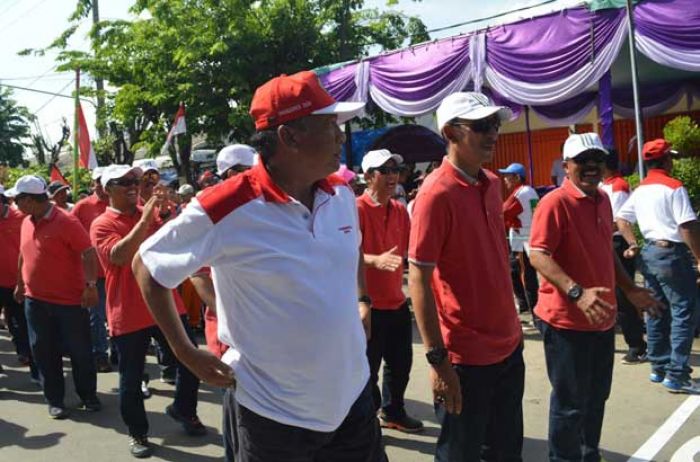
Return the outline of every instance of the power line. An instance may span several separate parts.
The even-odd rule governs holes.
[[[4,10],[0,11],[0,16],[4,15],[6,13],[12,9],[13,7],[17,5],[20,0],[15,0],[15,1],[10,3]]]
[[[34,92],[38,93],[45,94],[57,97],[61,97],[65,98],[74,99],[74,96],[67,95],[48,91],[35,89],[7,84],[0,82],[0,86],[4,86],[10,88],[26,91]],[[79,98],[79,100],[92,104],[94,107],[95,103],[89,99],[83,98]]]
[[[12,26],[31,12],[37,8],[42,4],[46,2],[46,0],[39,0],[38,2],[18,16],[9,22],[1,26],[0,25],[0,30],[6,31]]]
[[[37,110],[33,111],[35,115],[37,114],[43,109],[57,97],[58,97],[60,93],[73,84],[74,80],[75,79],[71,79],[69,82],[54,95],[50,98],[40,107]]]

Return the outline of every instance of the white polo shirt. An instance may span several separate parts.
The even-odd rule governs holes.
[[[646,177],[634,191],[619,211],[616,216],[632,223],[638,222],[642,234],[645,240],[666,240],[679,243],[683,242],[678,227],[697,218],[690,201],[688,194],[681,181],[671,177],[662,169],[651,169]]]
[[[600,185],[600,188],[607,193],[611,203],[613,215],[613,221],[622,207],[630,196],[630,190],[628,182],[618,174],[604,180]],[[619,230],[614,233],[615,236],[620,235]]]
[[[230,347],[222,359],[234,369],[237,381],[236,398],[241,405],[262,416],[284,424],[325,432],[337,429],[367,383],[369,372],[365,353],[366,341],[358,311],[357,277],[360,237],[354,193],[342,180],[333,176],[318,183],[311,211],[276,186],[261,163],[249,171],[208,189],[190,203],[178,217],[168,223],[141,245],[140,255],[153,277],[165,287],[174,287],[203,266],[210,266],[216,294],[219,340]]]

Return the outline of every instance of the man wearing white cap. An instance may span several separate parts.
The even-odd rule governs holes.
[[[411,315],[402,289],[404,260],[407,253],[410,228],[409,218],[405,207],[397,200],[392,198],[397,185],[402,157],[385,149],[368,151],[362,161],[362,167],[368,187],[364,194],[357,198],[362,245],[366,269],[367,291],[372,303],[372,331],[367,348],[375,409],[381,409],[380,420],[383,426],[407,432],[422,431],[423,423],[407,414],[404,405],[404,396],[412,364],[412,324]],[[383,359],[384,363],[382,393],[378,385],[378,373]]]
[[[249,169],[255,164],[256,150],[250,146],[242,144],[235,144],[222,148],[217,155],[216,163],[217,167],[217,174],[223,181]]]
[[[381,461],[380,432],[372,400],[366,349],[366,336],[361,319],[369,323],[369,302],[365,289],[355,197],[346,183],[331,173],[338,169],[344,136],[338,125],[361,111],[363,103],[337,103],[321,86],[316,74],[306,71],[273,79],[257,89],[250,107],[257,131],[252,140],[260,154],[260,162],[252,169],[202,192],[179,216],[142,244],[133,264],[144,295],[178,357],[203,379],[226,388],[224,412],[235,419],[233,435],[239,462]],[[219,340],[230,347],[221,361],[211,353],[191,347],[176,319],[169,290],[203,266],[211,266],[216,295]]]
[[[110,199],[110,207],[94,221],[91,227],[90,236],[105,271],[107,300],[107,311],[110,333],[119,353],[120,386],[119,390],[121,415],[128,428],[130,439],[130,453],[136,457],[145,457],[151,454],[152,448],[148,440],[148,425],[141,386],[148,343],[152,337],[165,344],[163,335],[156,325],[145,304],[131,269],[131,260],[139,245],[159,227],[158,210],[163,200],[159,193],[152,196],[142,208],[138,205],[141,168],[124,165],[111,165],[102,172],[101,182]],[[166,413],[181,424],[189,435],[203,435],[206,431],[196,415],[199,380],[180,363],[176,363],[177,377],[174,402],[166,408]],[[179,320],[186,330],[190,343],[194,341],[184,316],[184,307],[180,298],[174,290],[173,296],[177,304]]]
[[[538,326],[543,336],[547,371],[552,386],[549,415],[549,461],[600,461],[599,444],[606,402],[610,392],[614,357],[616,310],[615,285],[619,286],[633,305],[655,315],[661,306],[646,289],[636,286],[620,263],[612,247],[612,209],[607,195],[598,188],[607,152],[596,133],[572,134],[564,143],[563,158],[567,177],[559,188],[543,197],[535,210],[530,239],[532,265],[543,277],[535,313],[539,319]]]
[[[98,372],[111,372],[112,368],[108,360],[108,344],[105,307],[106,300],[105,285],[105,276],[103,268],[99,264],[97,281],[98,297],[98,304],[90,308],[90,322],[91,328],[92,350]],[[75,204],[71,212],[80,221],[87,233],[89,233],[92,222],[105,211],[109,203],[109,198],[103,188],[100,179],[104,167],[96,167],[91,174],[93,191],[91,195]]]
[[[88,307],[96,305],[98,297],[96,285],[98,266],[97,257],[87,234],[77,219],[49,202],[46,185],[42,177],[27,175],[20,178],[11,190],[6,191],[6,195],[14,197],[18,208],[26,215],[21,228],[19,268],[15,296],[17,302],[24,302],[31,348],[34,360],[41,375],[44,395],[49,405],[49,416],[56,419],[66,418],[68,414],[64,404],[64,388],[62,352],[66,349],[71,360],[76,391],[81,399],[81,408],[91,411],[101,410],[101,404],[96,395],[96,369],[91,353],[91,344]]]
[[[507,107],[494,106],[484,94],[473,92],[453,93],[444,99],[437,111],[438,128],[447,142],[447,154],[441,165],[426,178],[416,198],[412,217],[409,253],[409,287],[417,323],[426,347],[437,417],[442,427],[436,450],[436,461],[520,460],[523,439],[522,406],[525,368],[522,355],[522,332],[514,304],[502,214],[502,200],[500,180],[495,174],[482,168],[482,163],[492,161],[500,124],[509,119],[511,112]]]

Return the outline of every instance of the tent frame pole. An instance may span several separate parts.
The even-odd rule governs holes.
[[[634,31],[633,4],[633,0],[627,0],[628,31],[629,41],[631,73],[635,116],[636,136],[638,155],[638,169],[640,180],[644,178],[644,166],[642,154],[644,141],[643,123],[642,118],[642,113],[640,105],[638,75],[636,57],[636,45]]]

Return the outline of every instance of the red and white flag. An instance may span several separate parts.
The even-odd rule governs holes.
[[[79,162],[81,167],[90,169],[91,170],[95,169],[98,165],[94,149],[91,143],[86,121],[82,109],[82,107],[79,103],[77,106],[79,126],[78,140],[79,148]]]
[[[165,155],[173,141],[175,136],[181,134],[186,133],[185,108],[183,103],[180,103],[180,105],[174,119],[174,121],[168,134],[165,142],[161,150],[161,155]]]
[[[68,185],[69,185],[68,181],[66,179],[62,174],[59,168],[58,168],[56,164],[51,165],[50,174],[50,181],[52,182],[57,181],[63,184]]]

